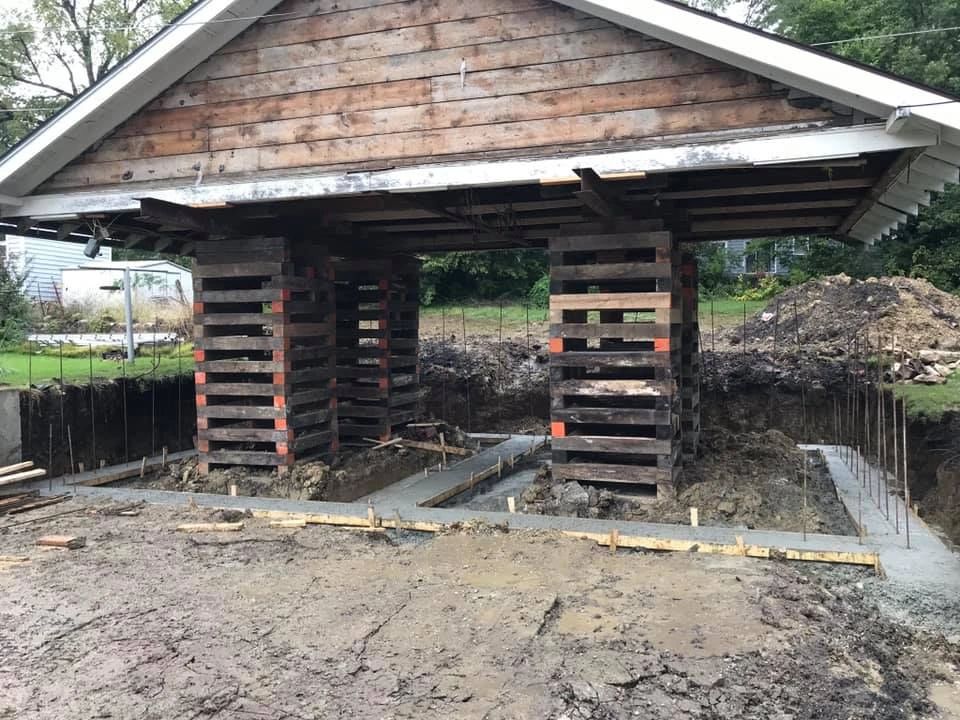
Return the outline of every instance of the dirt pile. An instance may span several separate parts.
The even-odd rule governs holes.
[[[548,417],[548,355],[544,346],[506,340],[502,342],[483,336],[469,338],[465,348],[462,340],[442,338],[423,338],[420,343],[421,387],[427,391],[424,402],[427,415],[443,419],[471,430],[519,432],[532,429],[537,419]]]
[[[152,484],[160,489],[200,493],[229,494],[231,485],[236,485],[238,494],[251,497],[279,497],[297,500],[326,500],[331,483],[343,483],[347,474],[342,470],[334,470],[324,462],[314,461],[295,465],[289,472],[282,476],[265,469],[238,467],[211,470],[207,476],[200,475],[197,469],[197,458],[193,457],[179,463],[171,463],[168,467],[168,472],[157,477]]]
[[[865,337],[869,347],[877,348],[879,332],[886,346],[895,334],[898,345],[915,356],[923,349],[960,350],[960,298],[941,291],[925,280],[896,277],[871,278],[861,282],[842,274],[810,281],[787,290],[746,323],[746,341],[749,348],[795,350],[797,346],[829,356],[842,356],[855,336]],[[743,343],[743,327],[728,331],[727,338],[732,345]]]
[[[205,477],[199,474],[196,457],[168,465],[167,471],[130,484],[137,487],[187,492],[229,494],[231,486],[236,486],[239,495],[251,497],[271,497],[298,500],[316,500],[348,502],[436,464],[441,458],[439,453],[396,445],[382,448],[346,449],[329,464],[318,460],[299,463],[281,476],[269,468],[247,467],[214,468]],[[442,433],[445,445],[461,448],[476,446],[458,426],[442,423],[407,428],[401,436],[407,439],[437,443]]]
[[[941,463],[936,472],[936,486],[924,497],[922,505],[924,516],[940,527],[950,538],[954,543],[960,546],[960,455],[953,455]]]
[[[691,507],[698,508],[700,524],[713,526],[738,527],[817,533],[853,534],[853,529],[820,456],[808,454],[806,503],[803,486],[803,452],[783,433],[773,430],[760,433],[734,434],[716,429],[706,434],[703,458],[686,467],[676,497],[656,499],[629,495],[621,490],[601,489],[574,482],[554,482],[546,470],[521,494],[522,510],[529,513],[681,524],[689,524]]]

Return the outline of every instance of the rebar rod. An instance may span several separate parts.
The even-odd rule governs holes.
[[[93,376],[93,352],[92,345],[88,345],[89,367],[89,383],[90,405],[91,437],[91,467],[95,469],[97,462],[96,441],[95,418],[95,398]]]
[[[472,418],[470,394],[469,367],[467,363],[468,354],[466,320],[465,308],[461,308],[463,332],[464,362],[466,368],[465,381],[466,396],[467,426],[468,432],[472,432]]]
[[[903,480],[905,509],[905,515],[904,524],[907,549],[909,549],[911,545],[909,520],[911,508],[910,501],[910,494],[908,476],[907,424],[907,410],[906,397],[902,401],[902,422],[903,444]]]
[[[900,475],[899,466],[899,442],[897,422],[896,370],[894,368],[894,362],[891,363],[892,381],[892,396],[893,410],[892,415],[893,437],[893,482],[896,492],[894,505],[895,515],[895,526],[896,534],[900,534],[900,522],[899,503],[900,497],[899,486],[900,488],[899,479]],[[896,335],[893,335],[892,348],[892,359],[896,358]]]

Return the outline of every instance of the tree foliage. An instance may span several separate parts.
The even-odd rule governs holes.
[[[186,0],[34,0],[6,12],[0,19],[0,103],[6,112],[0,113],[0,150],[9,147],[63,105],[106,74],[114,66],[190,3]]]
[[[425,304],[442,303],[472,299],[481,300],[493,300],[523,297],[544,274],[547,268],[546,253],[536,250],[503,250],[484,252],[452,252],[430,256],[423,263],[421,285],[422,298]]]
[[[31,307],[24,291],[25,278],[17,272],[12,263],[0,259],[0,350],[22,342],[29,327]]]
[[[822,48],[849,59],[856,60],[953,94],[960,94],[960,32],[954,30],[904,35],[927,30],[960,26],[960,2],[949,0],[696,0],[693,4],[713,10],[727,9],[734,4],[746,9],[749,23],[808,44],[830,43]],[[869,252],[827,241],[810,239],[810,251],[793,269],[799,277],[844,271],[855,276],[884,273],[926,278],[942,289],[960,291],[960,189],[950,188],[894,235]],[[847,43],[834,41],[862,38]]]

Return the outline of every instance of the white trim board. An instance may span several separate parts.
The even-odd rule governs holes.
[[[702,170],[802,162],[853,154],[887,152],[927,146],[936,143],[936,136],[928,131],[907,129],[895,135],[888,134],[882,124],[809,130],[741,139],[666,146],[660,145],[626,152],[596,153],[557,158],[497,161],[402,168],[387,171],[307,175],[240,182],[146,189],[142,187],[96,192],[24,196],[16,214],[39,219],[62,219],[95,212],[127,212],[140,210],[139,198],[146,196],[185,205],[201,205],[224,202],[236,204],[309,198],[356,195],[371,192],[405,192],[529,184],[574,175],[574,169],[591,168],[600,174]]]

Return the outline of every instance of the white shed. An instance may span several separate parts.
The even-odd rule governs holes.
[[[192,304],[193,293],[191,270],[166,260],[143,260],[145,261],[97,262],[62,270],[63,297],[65,301],[82,303],[121,300],[124,269],[129,268],[131,275],[131,285],[135,302],[167,303],[172,302]]]
[[[11,263],[17,272],[26,275],[25,289],[29,297],[35,300],[50,301],[63,300],[62,271],[92,261],[83,254],[84,246],[78,243],[69,243],[48,239],[42,239],[12,235],[0,236],[0,259]],[[112,260],[112,248],[103,247],[96,260],[108,262]]]

